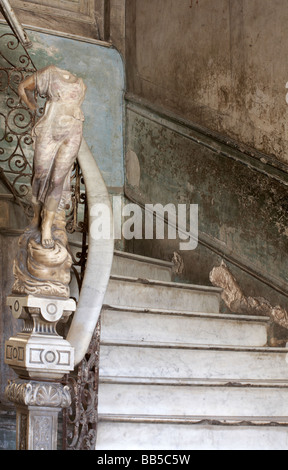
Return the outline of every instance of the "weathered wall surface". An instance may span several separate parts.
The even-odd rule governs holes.
[[[285,64],[288,47],[285,31],[288,17],[288,6],[286,0],[197,0],[184,0],[177,2],[170,0],[128,0],[126,10],[126,44],[127,108],[126,164],[127,194],[143,202],[199,204],[199,245],[195,251],[181,253],[185,267],[177,276],[183,281],[208,284],[210,270],[224,258],[247,295],[264,297],[287,308],[287,259],[288,237],[287,227],[288,139],[288,107],[286,101],[287,68]],[[179,241],[133,241],[129,249],[149,256],[170,259],[179,246]],[[134,167],[138,178],[130,178]]]
[[[281,180],[280,174],[272,176],[264,172],[262,167],[241,160],[241,153],[236,157],[232,148],[201,135],[191,128],[186,127],[140,105],[130,101],[127,112],[127,150],[128,156],[127,191],[134,199],[145,203],[199,204],[199,244],[196,250],[179,252],[184,262],[184,269],[177,277],[183,281],[202,284],[209,284],[209,271],[223,259],[227,261],[247,295],[265,297],[275,304],[281,303],[286,309],[288,292],[287,285],[288,239],[287,188],[285,179]],[[136,241],[129,247],[138,253],[171,260],[174,251],[179,251],[179,241],[160,240],[146,241]],[[129,179],[131,160],[133,154],[133,168],[138,161],[138,180]]]
[[[127,31],[128,39],[127,68],[128,90],[156,105],[164,107],[186,119],[227,136],[287,163],[288,159],[288,108],[285,100],[288,75],[286,66],[288,49],[286,29],[288,20],[288,5],[286,0],[193,0],[176,1],[172,0],[128,0],[127,15]]]
[[[10,3],[21,23],[25,26],[32,26],[38,28],[44,29],[53,33],[60,32],[71,35],[111,42],[123,55],[125,50],[125,12],[126,0],[25,0],[10,0]],[[0,12],[0,19],[4,18]]]

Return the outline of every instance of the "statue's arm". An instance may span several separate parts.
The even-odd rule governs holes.
[[[35,75],[31,75],[33,76],[30,76],[22,82],[20,84],[18,88],[18,92],[19,96],[21,99],[28,107],[30,109],[34,112],[37,108],[35,101],[28,98],[26,91],[34,91],[36,88],[36,79]]]

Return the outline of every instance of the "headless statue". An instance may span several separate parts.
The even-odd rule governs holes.
[[[42,96],[47,98],[44,115],[39,119],[32,132],[34,143],[34,154],[32,184],[32,202],[34,213],[32,221],[18,241],[19,247],[13,269],[15,280],[12,291],[14,294],[43,296],[69,297],[69,288],[72,260],[68,247],[68,239],[66,231],[66,221],[65,206],[70,200],[70,187],[71,171],[78,154],[82,139],[82,131],[84,118],[81,107],[86,91],[86,87],[81,79],[68,72],[53,66],[48,66],[24,80],[19,86],[19,97],[32,111],[36,111],[36,104],[33,97],[35,92]]]
[[[32,134],[35,146],[32,183],[32,201],[34,212],[32,226],[41,228],[42,244],[43,248],[54,248],[54,243],[52,232],[52,228],[56,213],[59,207],[63,194],[70,191],[70,180],[71,170],[77,156],[82,139],[82,130],[84,118],[81,108],[85,95],[86,87],[81,79],[66,71],[60,69],[55,66],[48,66],[29,77],[19,85],[18,91],[21,99],[31,110],[36,111],[36,105],[29,92],[37,91],[39,95],[47,97],[44,116],[38,122],[34,128]]]

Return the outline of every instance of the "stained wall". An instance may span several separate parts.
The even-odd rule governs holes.
[[[247,295],[266,297],[273,304],[280,304],[287,309],[287,259],[288,237],[287,225],[288,177],[286,82],[288,77],[286,62],[288,47],[285,32],[288,14],[288,4],[283,0],[270,1],[266,0],[185,0],[178,2],[171,0],[127,0],[126,19],[127,132],[126,137],[127,191],[133,199],[151,203],[199,204],[199,244],[195,251],[181,253],[185,267],[176,275],[184,282],[209,284],[209,271],[224,258]],[[130,244],[131,251],[170,260],[179,246],[178,241],[136,241]],[[131,154],[138,164],[139,182],[130,180]]]
[[[288,47],[286,29],[288,18],[288,3],[284,0],[184,0],[175,2],[174,0],[128,0],[127,15],[127,78],[129,91],[153,103],[166,108],[185,118],[277,158],[283,162],[288,162],[287,141],[288,108],[285,100],[286,90],[285,86],[288,80],[287,63]]]

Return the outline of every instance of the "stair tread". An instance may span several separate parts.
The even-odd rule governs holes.
[[[225,351],[233,351],[250,352],[270,354],[288,354],[288,348],[261,347],[257,346],[256,347],[250,346],[241,346],[225,345],[225,346],[214,344],[202,344],[180,343],[165,342],[143,341],[132,341],[126,340],[122,341],[117,339],[114,340],[110,339],[104,340],[100,341],[102,346],[129,347],[133,347],[161,349],[190,349],[194,350]]]
[[[111,280],[127,282],[134,283],[138,283],[151,286],[158,286],[172,288],[189,290],[193,290],[201,292],[214,293],[221,294],[223,290],[220,288],[211,286],[197,285],[193,284],[179,283],[171,281],[165,281],[146,279],[124,276],[113,274],[110,278]]]
[[[175,265],[171,262],[155,258],[148,257],[141,255],[131,253],[127,252],[123,252],[115,249],[114,253],[116,256],[123,257],[129,259],[146,263],[159,266],[166,267],[171,269]]]
[[[132,253],[118,250],[114,250],[114,256],[117,256],[123,258],[127,258],[127,259],[141,262],[166,268],[172,269],[174,265],[174,263],[172,262],[156,258],[149,257],[142,255]],[[82,248],[82,243],[79,241],[72,240],[68,243],[73,247],[78,248]]]
[[[222,424],[239,424],[248,425],[246,424],[272,425],[278,424],[281,425],[288,426],[288,417],[268,416],[207,416],[203,415],[197,416],[198,415],[177,416],[173,415],[169,416],[149,415],[145,415],[103,414],[99,413],[98,417],[99,421],[122,422],[155,423],[170,423],[177,424],[188,423],[195,424],[208,423],[217,425]]]
[[[186,387],[192,386],[193,387],[215,387],[246,388],[244,387],[253,388],[271,388],[284,389],[288,388],[288,380],[270,380],[272,381],[264,380],[240,380],[222,379],[193,378],[155,377],[147,378],[149,377],[109,376],[102,376],[100,373],[99,380],[99,384],[136,385],[148,385]]]
[[[190,312],[181,310],[169,309],[157,309],[141,307],[108,305],[109,304],[103,305],[103,310],[107,310],[123,312],[145,313],[147,314],[170,315],[203,318],[214,319],[218,319],[231,321],[258,322],[262,323],[266,323],[270,322],[270,318],[262,316],[243,315],[231,314],[219,313],[197,312]]]

